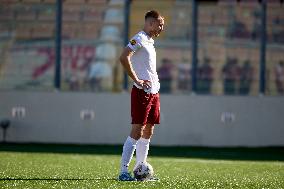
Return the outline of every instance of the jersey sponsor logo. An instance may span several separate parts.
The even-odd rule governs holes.
[[[134,46],[136,44],[136,40],[132,39],[130,42],[130,44]]]

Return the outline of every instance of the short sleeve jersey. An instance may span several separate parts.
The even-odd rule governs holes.
[[[154,94],[158,93],[160,88],[160,85],[157,72],[156,69],[156,52],[154,46],[154,40],[150,37],[143,31],[141,31],[135,35],[130,41],[127,46],[132,49],[134,53],[131,57],[131,60],[133,68],[139,79],[144,80],[149,80],[151,83],[151,88],[145,92]],[[141,89],[135,82],[134,84],[135,86]]]

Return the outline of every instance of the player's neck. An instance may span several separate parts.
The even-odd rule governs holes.
[[[151,33],[151,32],[144,28],[143,30],[146,34],[148,37],[152,38],[153,36]]]

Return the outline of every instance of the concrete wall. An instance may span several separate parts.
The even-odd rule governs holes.
[[[129,133],[130,127],[130,96],[128,93],[114,94],[73,93],[57,92],[14,92],[0,92],[0,119],[7,118],[11,119],[11,125],[7,132],[6,141],[11,142],[33,142],[56,143],[104,144],[122,144]],[[156,127],[155,134],[152,140],[152,144],[165,146],[174,145],[215,146],[284,146],[284,97],[245,97],[211,96],[167,95],[161,95],[161,124]],[[82,110],[85,111],[85,119],[82,119]],[[0,132],[0,140],[2,140],[2,129]]]

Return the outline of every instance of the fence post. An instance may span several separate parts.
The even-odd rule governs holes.
[[[54,85],[55,89],[60,90],[61,86],[61,38],[62,20],[62,0],[57,0],[56,3],[56,25],[55,42],[55,56],[56,54],[55,61],[55,68]]]
[[[265,75],[266,71],[266,45],[267,41],[266,32],[266,16],[267,18],[266,11],[266,0],[262,0],[261,3],[261,31],[260,48],[260,70],[259,75],[260,73],[260,78],[259,89],[260,95],[264,95],[265,93],[266,79]]]
[[[130,12],[131,0],[125,0],[125,5],[124,9],[125,14],[124,19],[124,45],[125,47],[128,43],[129,39],[129,22]],[[128,75],[124,70],[124,82],[123,89],[126,90],[128,89]]]
[[[191,71],[192,79],[192,91],[194,94],[197,90],[197,74],[198,58],[197,59],[198,53],[198,3],[196,0],[192,0],[192,67]]]

